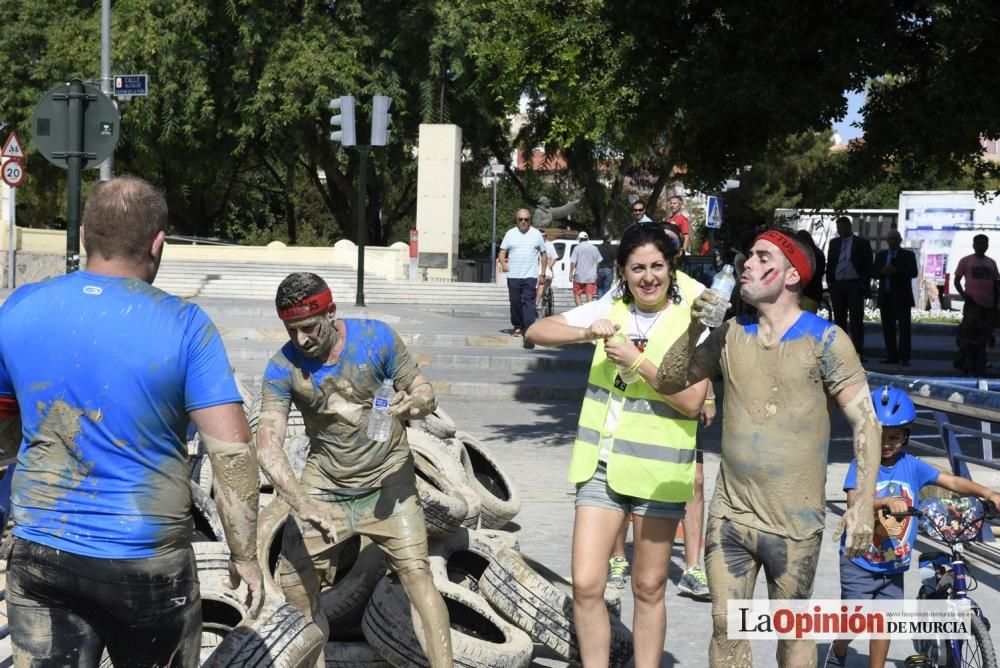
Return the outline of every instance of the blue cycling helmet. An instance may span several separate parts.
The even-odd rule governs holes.
[[[877,417],[884,427],[907,427],[915,420],[916,414],[913,402],[905,392],[897,388],[889,386],[884,386],[873,390],[871,396]]]

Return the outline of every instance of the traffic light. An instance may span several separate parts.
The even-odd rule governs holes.
[[[331,100],[329,105],[332,110],[341,112],[329,118],[331,126],[340,127],[330,133],[330,140],[338,141],[344,146],[356,146],[355,121],[355,101],[353,96],[342,96]]]
[[[392,98],[384,95],[374,95],[373,100],[371,133],[370,146],[384,146],[387,144],[389,133],[388,125],[391,119],[391,117],[388,111],[392,103]]]

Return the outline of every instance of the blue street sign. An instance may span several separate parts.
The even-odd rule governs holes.
[[[115,75],[113,82],[115,96],[144,96],[148,94],[148,74]]]
[[[714,196],[707,197],[706,218],[706,227],[716,229],[721,228],[723,215],[723,203],[720,197]]]

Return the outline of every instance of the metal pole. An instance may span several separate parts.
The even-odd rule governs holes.
[[[17,188],[9,188],[9,219],[8,274],[7,289],[14,289],[15,269],[15,255],[16,233],[15,223],[16,209],[16,192]]]
[[[365,306],[364,293],[364,267],[366,232],[366,199],[367,159],[369,146],[357,145],[359,153],[359,174],[357,190],[357,247],[358,251],[357,268],[357,283],[356,306]]]
[[[492,282],[496,283],[497,279],[496,270],[496,233],[497,211],[497,184],[499,177],[493,174],[493,198],[491,252]]]
[[[71,273],[79,269],[79,236],[81,189],[81,177],[83,166],[83,114],[86,95],[83,83],[78,79],[74,79],[69,83],[68,106],[68,144],[67,158],[68,174],[67,197],[67,240],[66,273]]]
[[[111,73],[111,0],[102,0],[101,7],[101,24],[102,28],[101,43],[101,77],[100,81],[101,91],[111,97],[112,90]],[[112,150],[111,156],[100,165],[100,181],[106,181],[111,179],[114,159],[114,154]]]

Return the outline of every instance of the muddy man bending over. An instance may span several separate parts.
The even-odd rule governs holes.
[[[699,318],[719,297],[708,290],[693,303],[689,337],[683,337],[665,354],[657,375],[657,391],[669,395],[705,378],[723,377],[724,385],[723,428],[721,466],[706,528],[706,567],[712,600],[713,634],[708,655],[711,667],[752,667],[749,641],[728,639],[726,625],[727,600],[752,598],[757,574],[763,565],[770,598],[803,599],[811,596],[824,525],[825,487],[830,429],[828,397],[833,397],[843,410],[853,430],[854,451],[858,462],[858,502],[847,511],[836,533],[848,532],[848,554],[862,554],[871,535],[874,486],[879,464],[880,430],[875,418],[864,371],[853,345],[842,329],[798,307],[801,286],[807,284],[815,268],[811,250],[787,234],[772,229],[756,238],[740,279],[740,297],[759,311],[756,319],[734,317],[712,332],[701,345],[694,345],[704,330]],[[781,667],[816,666],[815,641],[783,641],[778,642],[777,659]]]
[[[377,320],[337,319],[330,289],[320,276],[309,273],[292,273],[277,289],[276,307],[291,340],[270,360],[264,375],[257,444],[261,467],[294,513],[284,532],[279,571],[280,583],[288,601],[304,612],[328,635],[329,629],[320,599],[321,581],[333,582],[341,545],[355,534],[366,535],[381,547],[418,613],[423,628],[428,660],[433,668],[451,668],[452,656],[447,608],[432,581],[427,554],[426,526],[415,486],[414,462],[401,420],[421,418],[437,407],[433,391],[397,334],[387,325]],[[311,446],[301,479],[296,481],[282,447],[290,406],[293,402],[302,413]],[[375,442],[366,435],[374,394],[388,377],[398,391],[391,401],[392,427],[388,440]]]

